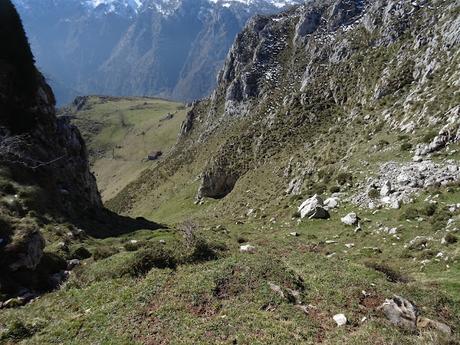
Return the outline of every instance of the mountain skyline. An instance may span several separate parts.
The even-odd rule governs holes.
[[[77,95],[94,94],[109,94],[119,96],[157,96],[185,101],[190,101],[208,96],[215,85],[218,72],[234,39],[249,18],[257,14],[270,14],[278,12],[290,5],[304,2],[300,0],[93,0],[39,0],[16,0],[15,4],[23,19],[24,25],[39,66],[55,91],[59,106],[68,103]]]

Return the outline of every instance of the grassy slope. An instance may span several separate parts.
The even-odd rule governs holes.
[[[344,202],[329,220],[298,221],[292,217],[298,205],[321,186],[326,190],[337,185],[338,172],[346,170],[352,173],[355,186],[377,171],[380,164],[389,160],[408,161],[411,155],[400,147],[405,141],[415,146],[428,131],[422,128],[408,138],[403,138],[388,126],[371,121],[365,126],[365,114],[378,120],[386,106],[377,104],[375,109],[364,109],[358,118],[345,123],[310,126],[312,130],[294,138],[289,136],[270,143],[273,147],[286,145],[241,177],[232,192],[222,200],[205,200],[204,206],[193,205],[199,182],[197,177],[212,154],[216,152],[226,139],[244,131],[234,126],[235,133],[218,133],[203,145],[178,157],[145,170],[130,185],[130,193],[125,190],[108,204],[133,216],[142,216],[167,223],[171,229],[153,233],[144,231],[102,241],[84,240],[83,244],[92,250],[104,246],[117,247],[121,252],[101,261],[86,260],[62,290],[44,296],[23,308],[1,311],[0,328],[13,329],[14,321],[19,320],[32,334],[24,334],[23,344],[364,344],[458,344],[460,321],[460,256],[458,243],[441,246],[440,239],[446,234],[444,221],[451,217],[459,228],[460,215],[458,210],[446,216],[442,211],[446,204],[460,201],[460,186],[426,191],[412,203],[399,210],[382,209],[375,213]],[[218,260],[180,266],[175,270],[152,269],[144,278],[119,277],[113,274],[126,265],[134,254],[125,251],[122,246],[132,239],[146,241],[147,246],[155,247],[162,238],[171,248],[183,242],[179,228],[181,222],[191,218],[199,225],[199,234],[209,242],[224,244],[227,249],[220,251]],[[415,302],[425,316],[447,323],[453,328],[454,334],[449,340],[430,331],[414,334],[396,329],[375,308],[394,294],[399,294]],[[288,182],[282,172],[293,155],[297,161],[314,160],[317,173],[308,179],[304,194],[297,198],[283,194]],[[303,281],[302,302],[310,306],[308,316],[269,289],[268,282],[293,288],[301,277]],[[355,210],[363,220],[363,231],[357,233],[340,222],[340,217]],[[440,194],[435,216],[424,216],[420,210],[426,206],[425,196]],[[425,249],[407,249],[408,242],[421,234],[434,238]],[[371,268],[369,264],[384,264],[405,279],[394,282],[383,273]],[[344,313],[350,321],[347,326],[338,329],[331,317],[337,313]],[[240,242],[251,243],[258,249],[255,254],[242,254],[238,251]],[[441,98],[423,103],[449,105],[448,92],[438,92]],[[435,160],[448,158],[459,160],[459,144],[451,146],[458,152],[453,155],[442,152]],[[402,215],[411,208],[424,220],[405,220]],[[398,226],[397,237],[382,233],[379,228]],[[354,187],[341,188],[346,194],[353,194]],[[435,257],[439,252],[449,258],[445,261]],[[254,216],[247,216],[248,209],[254,209]],[[299,232],[299,237],[289,236],[292,231]],[[363,290],[371,295],[362,299]],[[433,84],[443,86],[436,78]],[[386,100],[390,105],[394,100],[390,97]],[[305,142],[313,144],[305,149]]]
[[[417,335],[401,331],[388,323],[374,308],[395,293],[415,301],[424,315],[445,322],[455,329],[460,327],[459,244],[441,245],[439,241],[446,232],[435,227],[432,216],[420,221],[405,221],[401,215],[409,208],[423,208],[426,195],[439,194],[439,211],[444,205],[460,201],[460,187],[429,190],[417,198],[414,204],[406,205],[400,210],[381,210],[376,213],[344,203],[332,215],[332,220],[298,221],[291,217],[301,200],[283,196],[283,180],[278,171],[288,156],[281,155],[243,176],[230,196],[220,201],[208,200],[201,207],[193,204],[197,183],[185,188],[176,187],[194,176],[193,167],[180,171],[161,185],[156,195],[158,199],[149,209],[146,205],[132,211],[138,215],[165,219],[172,229],[152,233],[143,231],[101,241],[87,240],[82,243],[92,250],[103,245],[119,248],[120,253],[101,261],[86,260],[84,265],[62,290],[47,295],[23,308],[4,311],[0,317],[0,325],[11,326],[14,320],[21,320],[29,330],[36,324],[35,335],[21,342],[27,344],[227,344],[235,341],[239,344],[338,344],[375,344],[447,344],[449,340],[427,331]],[[219,253],[219,260],[179,266],[175,271],[154,269],[144,278],[117,277],[112,274],[125,265],[133,254],[123,250],[123,244],[132,239],[147,241],[147,246],[157,246],[160,239],[166,240],[168,247],[183,242],[178,223],[191,217],[199,224],[199,233],[210,242],[224,244],[228,249]],[[312,306],[308,315],[279,297],[268,288],[268,281],[290,288],[299,277],[304,281],[303,303]],[[391,144],[388,150],[368,157],[371,163],[406,154],[400,151],[397,136],[384,130],[372,139],[386,138]],[[365,221],[362,232],[354,233],[353,228],[340,224],[340,217],[354,210]],[[407,278],[408,282],[392,282],[382,273],[368,267],[369,263],[384,264]],[[404,248],[412,238],[423,235],[432,236],[435,240],[424,250]],[[242,240],[257,246],[257,254],[242,254],[237,251]],[[336,328],[332,316],[337,313],[345,313],[350,322],[346,327]],[[399,226],[398,238],[377,231],[380,226]],[[356,145],[356,152],[360,158],[370,145]],[[438,251],[449,257],[448,261],[436,260]],[[254,216],[245,215],[250,207],[255,210]],[[459,221],[459,211],[449,216]],[[372,295],[362,300],[362,290]],[[290,237],[291,231],[298,231],[299,237]],[[431,259],[427,265],[420,264],[424,259]],[[161,197],[169,187],[171,193]],[[368,248],[378,247],[381,253]],[[449,341],[458,341],[458,334]],[[354,247],[346,248],[350,242]]]
[[[177,134],[181,124],[185,117],[186,110],[183,104],[160,99],[148,98],[109,98],[91,97],[82,110],[76,113],[76,119],[74,123],[80,128],[87,142],[93,169],[104,201],[111,198],[126,185],[137,178],[142,170],[153,165],[152,163],[143,161],[150,152],[160,150],[166,155],[177,139]],[[168,113],[175,115],[172,119],[161,121]]]

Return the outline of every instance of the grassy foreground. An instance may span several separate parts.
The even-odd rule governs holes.
[[[237,222],[229,213],[214,217],[215,201],[208,202],[198,210],[192,202],[182,205],[195,213],[195,221],[175,224],[168,229],[153,231],[140,231],[118,237],[101,240],[85,239],[81,243],[93,253],[93,258],[84,260],[82,266],[73,271],[70,279],[60,290],[43,296],[23,308],[3,310],[0,315],[4,344],[309,344],[378,344],[455,344],[459,341],[457,334],[449,338],[429,330],[416,334],[400,330],[390,324],[375,308],[386,299],[397,293],[415,302],[423,315],[446,323],[456,330],[460,324],[460,273],[458,244],[440,244],[445,232],[437,230],[438,222],[446,222],[442,207],[460,198],[460,186],[431,190],[400,210],[358,211],[364,221],[362,232],[356,232],[340,222],[340,217],[357,208],[345,203],[333,213],[330,220],[299,221],[291,216],[298,200],[278,200],[280,206],[240,217]],[[139,258],[152,249],[163,251],[178,264],[161,269],[146,265],[147,269],[139,271]],[[270,283],[299,291],[302,304],[308,307],[306,311],[270,290]],[[439,194],[438,209],[424,220],[410,219],[414,209],[421,210],[427,206],[425,199],[429,195]],[[432,237],[427,248],[407,245],[416,236]],[[337,327],[331,317],[344,312],[349,322],[345,327]],[[256,247],[256,253],[239,253],[240,243],[250,243]],[[384,234],[379,228],[398,226],[397,235]],[[272,220],[262,214],[266,212],[274,215]],[[459,214],[449,214],[458,222]],[[299,234],[296,238],[289,234],[294,231]],[[193,239],[188,238],[193,227]]]

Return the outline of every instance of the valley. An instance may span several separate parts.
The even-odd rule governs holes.
[[[181,125],[185,118],[186,108],[184,104],[153,98],[125,98],[94,96],[77,98],[72,105],[61,110],[62,116],[68,116],[72,118],[72,123],[79,128],[87,144],[92,171],[95,175],[103,200],[110,200],[130,182],[134,181],[144,169],[151,168],[155,163],[147,158],[154,152],[162,152],[160,159],[167,155],[177,140],[177,136]]]

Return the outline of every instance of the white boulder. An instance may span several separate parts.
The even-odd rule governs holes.
[[[356,213],[352,212],[341,218],[341,222],[347,225],[351,225],[350,226],[358,224],[359,220],[359,218]]]
[[[324,203],[321,197],[314,195],[314,196],[304,201],[300,206],[298,210],[302,219],[306,217],[310,219],[317,218],[321,219],[325,219],[329,218],[329,213],[324,207]]]

